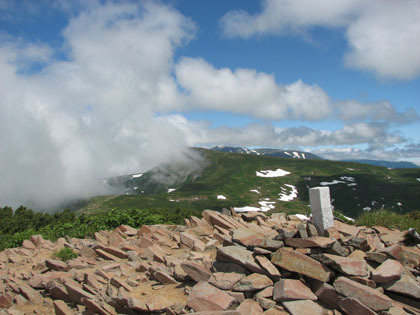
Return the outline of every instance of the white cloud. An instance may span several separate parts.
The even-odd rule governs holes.
[[[217,69],[202,59],[185,58],[176,65],[176,80],[188,94],[187,101],[191,107],[197,108],[232,112],[250,115],[254,117],[271,120],[291,119],[318,120],[328,116],[332,108],[327,94],[319,87],[315,85],[307,85],[300,80],[288,85],[277,84],[273,75],[249,69],[240,68],[233,71],[229,68]]]
[[[345,64],[350,67],[371,71],[376,75],[384,78],[411,79],[420,74],[420,14],[420,2],[416,0],[373,0],[369,1],[353,0],[344,0],[340,1],[330,0],[313,1],[309,0],[264,0],[261,13],[253,15],[241,10],[228,12],[220,21],[225,35],[231,37],[239,36],[245,38],[257,35],[272,34],[282,35],[287,33],[298,34],[307,34],[310,29],[315,27],[336,28],[343,28],[350,48],[345,55]]]
[[[3,40],[0,44],[0,67],[2,72],[0,78],[0,137],[2,145],[0,149],[0,205],[9,204],[15,206],[21,203],[39,208],[56,206],[61,201],[97,193],[101,189],[96,184],[97,179],[113,175],[143,171],[169,159],[181,159],[187,151],[183,133],[168,123],[156,117],[156,111],[164,111],[176,104],[178,95],[176,85],[171,76],[173,50],[193,37],[195,27],[191,21],[172,9],[147,1],[143,5],[121,4],[92,5],[71,19],[63,34],[67,60],[51,60],[51,47],[41,44]],[[41,72],[24,72],[34,62],[44,63]]]

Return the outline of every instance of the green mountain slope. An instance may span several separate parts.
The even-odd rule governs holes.
[[[226,207],[260,206],[259,201],[273,201],[274,211],[309,213],[308,188],[330,183],[331,194],[335,208],[352,217],[357,217],[369,208],[374,209],[384,208],[402,213],[420,209],[420,169],[391,169],[355,163],[323,160],[283,159],[283,158],[220,152],[202,149],[196,149],[205,158],[199,162],[201,167],[190,170],[186,167],[167,166],[152,170],[138,177],[128,176],[118,178],[117,185],[123,185],[130,194],[126,195],[97,197],[78,212],[89,212],[106,211],[113,208],[125,209],[142,208],[190,209],[200,211],[204,209],[220,209]],[[290,172],[290,174],[282,177],[258,177],[255,172],[280,169]],[[292,187],[287,185],[294,185],[298,192],[297,197],[291,201],[280,201],[279,196],[291,193]],[[226,199],[217,199],[222,194]],[[168,193],[170,188],[175,190]]]

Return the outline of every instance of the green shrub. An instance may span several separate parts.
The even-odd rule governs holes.
[[[77,258],[78,255],[70,248],[69,247],[65,247],[60,250],[53,253],[53,258],[63,260],[61,261],[67,262],[67,261],[72,259]]]

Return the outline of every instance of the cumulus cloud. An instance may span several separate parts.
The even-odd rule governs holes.
[[[254,15],[242,10],[228,12],[220,21],[225,35],[229,37],[237,37],[248,38],[252,36],[268,34],[281,35],[290,33],[295,34],[307,34],[311,28],[319,27],[344,29],[349,48],[344,57],[345,65],[354,68],[370,71],[381,78],[412,79],[420,74],[420,14],[420,2],[416,0],[403,0],[399,1],[387,0],[374,0],[370,1],[352,0],[335,1],[331,0],[314,1],[308,0],[264,0],[262,4],[261,13]]]
[[[300,80],[287,85],[277,84],[273,75],[249,69],[240,68],[233,71],[229,68],[217,69],[203,59],[191,58],[185,58],[176,65],[175,71],[177,82],[186,92],[188,104],[196,108],[224,111],[231,111],[235,113],[247,114],[257,118],[273,120],[289,119],[318,120],[326,117],[330,114],[331,106],[328,95],[319,87],[315,85],[308,85]]]
[[[15,206],[22,203],[38,208],[50,208],[65,200],[88,196],[99,192],[97,180],[109,176],[146,170],[169,159],[181,159],[185,156],[186,146],[183,133],[166,122],[156,117],[156,111],[164,111],[177,102],[176,85],[170,74],[174,49],[192,38],[195,28],[192,22],[173,9],[150,2],[141,4],[119,4],[91,5],[70,20],[63,33],[66,56],[64,60],[51,59],[52,48],[42,44],[22,42],[14,43],[5,39],[0,44],[0,67],[2,71],[0,78],[0,137],[2,145],[0,149],[0,205],[9,204]],[[41,72],[24,71],[34,63],[43,63]]]

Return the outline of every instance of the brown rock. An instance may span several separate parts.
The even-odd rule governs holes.
[[[313,294],[311,290],[299,280],[287,279],[282,279],[274,284],[273,297],[274,301],[295,300],[317,300],[317,295]]]
[[[288,313],[288,312],[284,310],[280,310],[275,308],[271,308],[273,309],[270,309],[264,312],[264,315],[288,315],[291,313]]]
[[[32,288],[36,289],[40,289],[44,288],[47,283],[51,280],[58,279],[71,278],[72,274],[70,272],[54,271],[50,271],[52,272],[48,272],[41,274],[36,274],[27,282]]]
[[[314,292],[318,299],[326,305],[334,309],[338,308],[338,303],[340,298],[335,290],[331,285],[326,283],[322,283]]]
[[[265,237],[264,233],[254,231],[249,229],[241,228],[233,231],[232,239],[246,247],[260,247],[264,244],[265,238]]]
[[[92,259],[96,258],[96,254],[94,250],[91,248],[86,246],[82,246],[82,248],[78,251],[78,255],[83,257],[92,258]]]
[[[201,265],[197,263],[191,262],[186,261],[181,264],[182,269],[195,281],[197,282],[204,281],[208,281],[212,275],[212,273],[204,267]]]
[[[237,309],[238,312],[242,315],[251,315],[249,314],[256,315],[261,315],[263,314],[263,310],[259,303],[251,299],[246,299],[241,303]]]
[[[385,286],[386,290],[401,294],[420,300],[420,285],[418,281],[407,271],[406,271],[402,274],[401,279],[400,279]]]
[[[388,259],[382,264],[376,268],[372,274],[372,280],[376,282],[377,283],[385,283],[396,280],[400,279],[403,272],[403,266],[397,261],[390,259]]]
[[[11,296],[7,294],[0,294],[0,309],[6,309],[10,308],[13,304],[13,301]]]
[[[46,242],[42,236],[43,235],[32,235],[30,239],[36,247],[42,247],[45,243]]]
[[[146,303],[136,298],[132,298],[132,297],[128,299],[127,304],[128,308],[133,310],[135,311],[144,312],[148,312],[149,310],[147,307]]]
[[[334,220],[334,226],[336,230],[344,235],[357,236],[360,230],[360,228],[355,226],[344,223],[337,220]]]
[[[330,271],[317,261],[305,255],[292,250],[281,248],[275,252],[272,256],[271,262],[276,265],[289,271],[296,272],[302,274],[311,278],[319,280],[323,282],[327,282],[330,277]]]
[[[326,248],[332,245],[336,240],[332,238],[325,237],[321,237],[317,236],[317,237],[295,238],[286,238],[285,240],[285,244],[292,247],[299,248],[309,248],[313,247]]]
[[[217,272],[212,274],[211,278],[207,281],[211,284],[222,290],[232,290],[233,286],[238,282],[245,276],[244,274],[234,273],[229,273]]]
[[[97,254],[99,256],[107,260],[110,260],[115,261],[119,260],[119,258],[101,249],[97,248],[96,247],[95,251]]]
[[[67,290],[66,289],[62,284],[55,280],[51,280],[46,284],[46,288],[47,290],[53,298],[63,300],[67,302],[68,301],[70,301]]]
[[[243,278],[233,286],[233,290],[238,291],[254,291],[263,289],[269,286],[273,285],[273,283],[271,279],[264,275],[256,273],[254,273],[250,275]]]
[[[97,302],[93,300],[84,298],[83,297],[82,302],[86,307],[86,308],[95,314],[106,315],[116,314],[116,312],[115,311],[111,313],[110,314],[109,309],[110,308],[106,309],[103,307]]]
[[[115,276],[111,278],[110,283],[116,287],[118,288],[122,287],[126,290],[130,292],[132,289],[125,281],[118,277]]]
[[[333,284],[336,291],[348,297],[352,297],[358,299],[362,303],[368,307],[376,311],[387,310],[391,305],[391,299],[374,289],[358,283],[352,280],[348,279],[344,277],[339,277]]]
[[[173,305],[174,303],[170,300],[166,298],[162,298],[161,296],[157,295],[151,295],[153,296],[148,296],[145,301],[146,304],[149,311],[150,312],[162,312]]]
[[[273,286],[270,286],[260,291],[256,294],[255,295],[256,298],[260,298],[261,297],[266,298],[270,298],[270,300],[273,296]]]
[[[63,261],[51,259],[46,259],[46,261],[45,262],[47,267],[52,270],[59,271],[67,271],[67,263],[64,263]]]
[[[281,275],[278,269],[273,265],[269,259],[264,256],[255,256],[255,259],[270,276],[274,278],[279,278]]]
[[[197,312],[204,311],[219,311],[226,310],[233,306],[235,302],[234,298],[225,292],[211,285],[207,282],[199,282],[192,288],[187,301],[187,305],[193,309]]]
[[[23,296],[32,303],[34,304],[38,304],[42,303],[43,299],[39,292],[31,288],[31,287],[24,283],[21,283],[19,286],[19,290],[22,295]]]
[[[409,247],[401,245],[394,245],[381,250],[382,253],[386,253],[390,255],[401,262],[401,264],[405,265],[409,265],[415,267],[419,266],[420,260],[420,250],[414,247]]]
[[[161,271],[157,270],[159,271],[154,272],[153,275],[157,280],[163,284],[178,284],[178,282],[170,275],[165,272]]]
[[[120,225],[118,228],[121,232],[129,236],[135,236],[137,234],[138,230],[134,228],[127,225]]]
[[[22,243],[22,247],[26,249],[30,249],[31,250],[36,248],[36,247],[33,242],[32,242],[28,240],[24,240]]]
[[[283,301],[282,303],[287,310],[293,315],[324,315],[323,308],[316,303],[310,300],[298,300],[296,301]]]
[[[82,298],[93,299],[94,299],[94,295],[91,294],[83,290],[81,286],[76,282],[72,280],[68,279],[64,282],[64,285],[67,290],[69,299],[79,304],[82,304]]]
[[[323,254],[323,261],[327,266],[331,266],[332,268],[345,274],[351,276],[368,276],[368,271],[366,261],[362,259],[356,259],[348,257],[344,257],[336,255],[328,254]]]
[[[128,254],[122,250],[116,247],[112,246],[106,246],[98,245],[98,249],[99,248],[108,253],[112,255],[122,259],[126,259],[128,258]]]
[[[261,306],[264,310],[270,309],[276,306],[276,302],[272,300],[267,298],[262,298],[262,297],[260,298],[255,298],[256,300]]]
[[[345,298],[340,300],[339,303],[339,307],[347,314],[351,315],[355,314],[360,315],[373,315],[378,314],[363,304],[357,299],[350,297],[349,298]]]
[[[237,246],[228,246],[226,247],[222,247],[217,250],[217,255],[216,260],[222,262],[229,262],[227,263],[233,262],[245,267],[251,271],[259,273],[263,273],[263,269],[258,265],[253,257],[253,253],[252,252]]]
[[[74,313],[67,305],[64,301],[60,300],[56,300],[53,302],[55,313],[57,315],[73,315]]]
[[[377,263],[381,264],[386,261],[389,257],[388,255],[384,253],[374,252],[367,252],[366,255],[366,259],[377,262]]]

